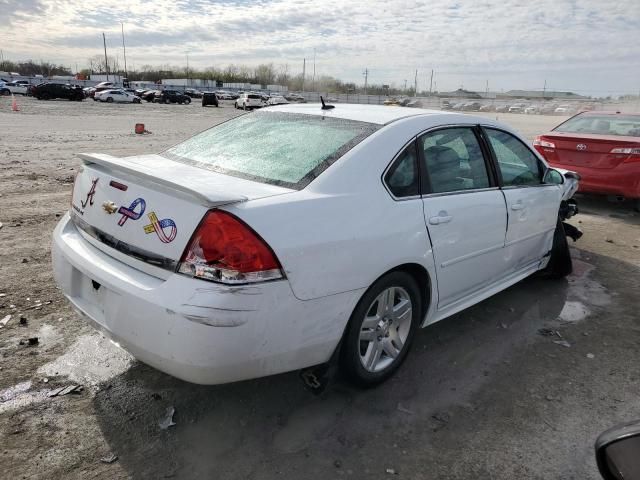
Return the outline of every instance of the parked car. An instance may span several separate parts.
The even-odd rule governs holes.
[[[554,110],[555,115],[556,114],[563,115],[569,115],[575,112],[575,110],[572,106],[565,104],[566,105],[561,105]]]
[[[547,104],[541,107],[540,112],[540,114],[547,115],[554,114],[556,109],[559,105],[556,103],[550,103],[552,104]]]
[[[198,90],[190,88],[184,90],[184,94],[191,98],[201,98],[203,97],[203,93]]]
[[[97,101],[96,95],[102,92],[107,90],[111,90],[118,87],[111,86],[107,86],[103,85],[101,86],[91,87],[90,89],[85,92],[85,95],[90,98],[94,99],[94,101]]]
[[[266,105],[270,106],[275,105],[288,104],[289,103],[283,96],[279,95],[273,95],[267,100]]]
[[[537,150],[551,165],[576,171],[581,176],[580,191],[598,194],[620,196],[634,201],[636,209],[640,211],[640,114],[629,114],[598,112],[583,112],[562,123],[550,131],[535,138],[534,145]]]
[[[39,100],[46,100],[58,98],[66,99],[74,101],[82,101],[85,97],[84,93],[81,87],[68,84],[47,83],[43,83],[32,88],[33,95]]]
[[[524,113],[527,114],[539,114],[540,112],[540,111],[539,107],[534,105],[535,106],[529,106],[524,109]]]
[[[141,96],[142,99],[148,102],[153,102],[156,97],[156,95],[160,95],[162,91],[158,90],[146,90]]]
[[[170,103],[187,104],[191,104],[191,98],[184,94],[175,90],[163,90],[159,91],[156,91],[153,100],[154,103],[162,103],[166,104]]]
[[[578,184],[575,175],[548,168],[546,162],[513,130],[488,118],[397,107],[340,104],[328,113],[317,105],[281,105],[235,117],[157,155],[121,158],[100,154],[80,154],[83,164],[74,182],[70,208],[53,232],[52,260],[56,282],[71,304],[90,322],[141,361],[186,381],[205,384],[230,382],[311,367],[333,360],[358,384],[373,385],[390,377],[406,357],[417,329],[451,316],[539,271],[556,278],[571,272],[571,259],[561,220],[576,210],[566,207]],[[109,188],[109,182],[127,185],[126,189]]]
[[[202,96],[202,106],[205,107],[209,105],[214,105],[212,106],[218,107],[219,105],[218,97],[216,93],[214,92],[204,92]]]
[[[242,93],[239,97],[235,102],[234,105],[236,109],[251,110],[249,109],[259,108],[263,105],[261,96],[257,94],[249,93]]]
[[[512,104],[508,109],[508,113],[523,113],[525,108],[526,108],[526,105],[522,103]]]
[[[12,82],[8,82],[0,85],[0,95],[9,95],[14,94],[29,95],[29,86],[22,83]]]
[[[468,102],[463,105],[462,110],[467,111],[479,111],[482,105],[478,102]]]
[[[137,96],[123,89],[108,89],[95,94],[94,100],[103,102],[112,103],[141,103],[141,99]]]
[[[452,110],[453,108],[453,106],[449,101],[445,100],[443,100],[441,106],[441,110]]]
[[[306,102],[306,101],[305,97],[299,94],[295,93],[288,93],[284,95],[285,99],[289,101],[289,102],[298,103],[302,103]]]
[[[509,112],[510,105],[500,105],[495,108],[495,111],[499,113],[505,113]]]
[[[458,102],[453,105],[452,110],[458,111],[462,111],[465,103],[463,102]]]
[[[485,104],[481,106],[479,110],[481,112],[488,112],[495,111],[496,109],[494,105],[490,104]]]

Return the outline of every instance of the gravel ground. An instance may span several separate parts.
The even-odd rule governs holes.
[[[586,233],[573,249],[575,273],[564,281],[531,278],[455,316],[419,332],[412,353],[395,378],[374,390],[358,391],[339,379],[319,398],[307,393],[295,373],[221,386],[206,387],[186,384],[141,364],[104,339],[73,314],[53,282],[50,264],[50,235],[59,217],[67,210],[78,152],[95,151],[123,155],[159,151],[237,113],[230,105],[204,109],[197,105],[115,105],[19,99],[21,112],[10,112],[9,99],[0,98],[0,318],[13,315],[0,334],[0,471],[3,478],[55,479],[120,478],[208,478],[231,479],[314,478],[501,479],[528,478],[597,479],[592,446],[597,435],[611,425],[640,417],[639,348],[640,216],[625,204],[612,204],[603,199],[579,196],[582,213],[572,221]],[[499,119],[511,124],[530,138],[556,124],[560,118],[501,114]],[[49,394],[66,385],[81,385],[83,390],[49,398]],[[175,426],[163,431],[158,424],[173,407]],[[134,123],[144,123],[152,135],[133,134]],[[553,336],[540,335],[539,328],[553,331]],[[38,337],[38,345],[29,345],[28,338]],[[569,348],[553,342],[564,338]]]

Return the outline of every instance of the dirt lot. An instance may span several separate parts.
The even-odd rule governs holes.
[[[211,388],[186,384],[138,363],[76,318],[53,282],[50,265],[50,235],[57,221],[67,208],[78,152],[98,151],[119,155],[158,151],[237,113],[231,107],[202,109],[199,105],[115,105],[20,99],[21,113],[11,113],[7,98],[0,98],[0,308],[0,316],[13,315],[0,336],[0,477],[39,479],[135,478],[296,479],[367,478],[446,479],[597,479],[592,445],[599,432],[619,422],[640,418],[640,328],[638,291],[640,286],[640,216],[624,204],[611,204],[602,199],[578,197],[584,212],[572,221],[586,233],[573,250],[576,271],[568,280],[552,281],[531,278],[468,310],[420,332],[407,362],[391,381],[375,389],[361,392],[338,380],[319,398],[304,391],[296,373]],[[559,118],[501,114],[501,118],[530,137],[556,124]],[[83,391],[50,398],[50,392],[67,385],[83,385]],[[175,426],[163,431],[157,424],[173,406]],[[145,123],[151,135],[134,135],[136,122]],[[539,334],[541,327],[558,331],[551,337]],[[100,460],[113,454],[119,458],[111,464]],[[29,345],[27,338],[38,337],[38,345]],[[563,338],[570,348],[553,342]]]

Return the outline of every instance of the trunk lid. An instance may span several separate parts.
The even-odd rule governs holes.
[[[541,136],[541,139],[549,141],[555,144],[555,150],[545,149],[543,154],[551,163],[563,165],[569,168],[573,166],[606,169],[614,168],[626,159],[626,155],[615,154],[609,153],[615,148],[640,147],[640,139],[636,137],[628,137],[615,135],[582,134],[578,135],[571,133],[553,132]]]
[[[75,181],[71,203],[71,217],[81,231],[97,240],[91,243],[108,253],[113,248],[133,258],[130,265],[135,265],[134,258],[168,269],[174,269],[193,233],[208,210],[214,207],[293,192],[289,189],[242,179],[179,163],[158,155],[149,155],[121,158],[100,154],[80,154],[84,163]]]

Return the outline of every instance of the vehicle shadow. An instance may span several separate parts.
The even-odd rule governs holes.
[[[640,212],[635,211],[633,201],[629,200],[620,201],[610,200],[605,196],[585,194],[576,194],[575,196],[581,213],[596,215],[618,219],[623,221],[631,225],[640,225]]]
[[[540,338],[536,331],[558,318],[567,298],[568,282],[531,278],[455,316],[419,331],[411,353],[402,367],[391,380],[376,388],[361,391],[339,378],[319,397],[305,391],[296,372],[221,386],[201,386],[185,383],[141,364],[102,385],[94,400],[95,411],[105,438],[113,453],[119,455],[118,466],[133,478],[209,478],[213,479],[278,478],[335,478],[344,474],[363,479],[370,472],[376,479],[396,470],[404,457],[419,460],[432,435],[448,423],[450,409],[468,406],[469,398],[499,368],[505,368],[511,355]],[[170,407],[175,407],[174,425],[163,431],[158,425]]]

